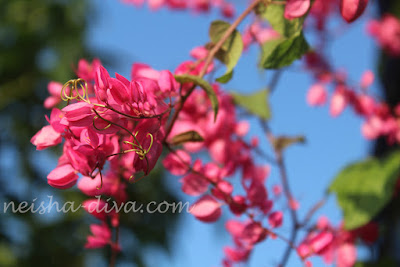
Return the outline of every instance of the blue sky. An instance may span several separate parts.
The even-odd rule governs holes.
[[[310,108],[305,101],[305,95],[313,80],[306,74],[290,70],[284,73],[277,88],[271,98],[273,117],[270,125],[274,133],[292,135],[302,134],[306,136],[307,144],[291,147],[285,154],[290,182],[295,196],[300,202],[300,216],[304,216],[305,212],[317,201],[322,198],[323,193],[337,172],[349,163],[366,157],[371,144],[362,138],[360,132],[361,121],[348,109],[339,118],[333,119],[328,115],[328,107],[318,108]],[[164,9],[154,13],[145,8],[139,9],[122,4],[116,0],[91,0],[97,13],[97,20],[91,21],[86,40],[91,48],[101,50],[112,50],[117,56],[117,66],[112,70],[129,77],[131,64],[135,62],[147,63],[157,69],[167,69],[174,70],[179,63],[188,59],[190,49],[208,41],[208,26],[212,20],[217,18],[216,14],[194,15],[187,12],[170,12]],[[210,266],[219,266],[223,255],[222,247],[232,243],[228,234],[223,228],[223,222],[226,218],[215,224],[206,224],[196,221],[191,215],[184,215],[179,225],[177,233],[171,233],[172,252],[170,256],[150,247],[146,256],[149,266],[199,267]],[[332,62],[335,66],[347,68],[351,81],[358,81],[364,71],[375,68],[375,47],[373,41],[365,35],[365,16],[331,44],[330,51]],[[250,92],[265,87],[273,72],[259,72],[255,64],[258,54],[257,49],[251,49],[240,60],[233,80],[224,87],[228,90],[236,90],[242,92]],[[279,260],[286,244],[278,240],[268,240],[256,248],[248,266],[274,266]],[[341,214],[332,196],[318,214],[325,214],[336,224],[340,222]],[[269,146],[263,138],[263,134],[256,122],[252,121],[251,135],[260,137],[262,147],[269,151]],[[177,177],[165,177],[176,190],[183,201],[192,201],[196,200],[179,193],[180,185]],[[268,181],[269,187],[279,182],[277,170],[273,169]],[[290,225],[287,221],[279,231],[285,236],[289,236]],[[299,266],[299,261],[293,253],[288,266]],[[315,259],[315,266],[320,266],[321,262]]]

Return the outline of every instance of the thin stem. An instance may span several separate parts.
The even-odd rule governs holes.
[[[294,200],[293,199],[288,180],[284,161],[281,152],[277,152],[277,160],[279,168],[280,174],[281,179],[284,191],[284,193],[289,202],[289,203]],[[292,227],[290,239],[290,243],[288,244],[294,244],[296,240],[299,227],[297,212],[291,207],[289,207],[290,212],[292,221]],[[281,267],[285,266],[289,258],[292,251],[292,246],[288,245],[285,251],[281,261],[280,267]]]
[[[115,236],[115,240],[114,247],[112,244],[111,249],[112,249],[109,267],[114,267],[116,262],[117,252],[118,254],[117,248],[119,240],[119,226],[117,226],[115,227],[116,231]]]
[[[135,135],[134,135],[126,128],[118,124],[106,119],[101,116],[100,115],[94,108],[93,110],[98,117],[99,118],[103,120],[104,121],[108,122],[108,123],[113,125],[119,127],[124,130],[133,137],[134,140],[139,144],[140,144],[137,139]],[[93,120],[93,127],[97,129],[94,122]]]
[[[235,30],[238,26],[253,10],[257,5],[264,0],[256,0],[250,4],[246,9],[230,26],[226,31],[219,41],[215,44],[209,52],[205,60],[205,63],[203,67],[198,76],[201,78],[205,75],[209,66],[217,53],[221,48],[225,42]],[[181,96],[180,103],[175,111],[170,123],[166,130],[165,135],[164,141],[167,139],[172,129],[174,124],[178,117],[180,112],[182,109],[187,99],[192,93],[197,85],[193,85],[189,90],[184,96]]]
[[[217,184],[210,178],[202,173],[197,171],[193,169],[193,167],[180,157],[178,153],[167,143],[166,146],[169,151],[175,154],[177,157],[181,162],[183,164],[189,169],[187,171],[200,176],[209,182],[212,186],[216,187]],[[290,239],[289,239],[265,227],[262,227],[265,232],[276,237],[287,243],[290,252],[292,250],[296,250],[295,242],[295,238],[292,233],[292,235]],[[223,200],[226,204],[230,205],[233,201],[233,200],[231,196],[221,192],[224,196]],[[247,215],[252,222],[257,222],[252,214],[248,212],[243,213]],[[294,233],[297,235],[297,229]],[[303,261],[303,260],[300,256],[300,260]]]
[[[271,94],[275,89],[276,88],[279,81],[283,73],[283,71],[284,70],[280,69],[276,71],[275,72],[272,78],[270,84],[269,82],[268,89],[270,90]]]
[[[257,5],[263,1],[264,0],[254,0],[246,9],[231,25],[226,31],[219,41],[215,44],[209,52],[206,58],[205,63],[202,70],[199,75],[201,78],[206,74],[208,66],[210,65],[212,61],[216,54],[234,31],[239,25],[253,10]]]
[[[325,204],[328,196],[326,194],[323,199],[322,199],[313,206],[306,215],[303,221],[300,225],[302,227],[306,226],[311,219],[314,214]]]
[[[165,133],[164,141],[167,140],[168,137],[178,117],[180,112],[183,108],[184,104],[188,98],[194,90],[196,86],[197,85],[193,85],[189,90],[183,97],[182,95],[179,104],[176,109],[169,125]]]
[[[290,186],[288,180],[285,163],[283,157],[282,151],[275,148],[274,144],[275,138],[268,126],[266,122],[262,120],[260,120],[262,128],[263,128],[267,137],[275,152],[275,156],[279,171],[284,193],[286,198],[288,201],[290,207],[290,202],[294,199],[291,192]],[[283,255],[281,262],[279,266],[282,267],[286,265],[291,253],[293,248],[292,244],[294,244],[296,240],[299,228],[299,224],[297,212],[293,208],[289,207],[292,223],[292,227],[289,241],[286,249]]]

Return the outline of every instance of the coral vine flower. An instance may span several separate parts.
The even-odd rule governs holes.
[[[346,267],[353,267],[357,259],[357,251],[355,246],[355,242],[358,236],[364,241],[368,243],[376,241],[377,235],[377,226],[373,223],[368,224],[360,228],[350,231],[344,230],[342,225],[336,228],[330,225],[329,221],[325,217],[321,217],[317,223],[317,229],[310,232],[306,238],[300,244],[297,249],[298,255],[304,259],[316,254],[322,256],[326,264],[331,264],[336,261],[337,266]]]
[[[348,103],[348,95],[347,90],[346,88],[342,86],[338,86],[335,91],[332,97],[330,105],[330,113],[332,117],[336,117],[340,115],[346,107]]]
[[[368,0],[341,0],[340,5],[340,10],[343,18],[349,23],[353,22],[354,21],[363,14],[364,11],[367,6],[368,2]]]
[[[230,3],[224,0],[120,0],[124,3],[128,4],[132,4],[136,6],[141,6],[145,3],[147,3],[150,9],[154,11],[159,9],[163,7],[167,7],[173,10],[180,10],[189,9],[197,13],[204,13],[210,11],[211,7],[219,8],[222,14],[223,15],[228,18],[232,17],[234,14],[234,6]]]
[[[201,198],[194,204],[191,207],[190,213],[191,213],[199,220],[205,222],[214,222],[219,219],[222,213],[221,208],[221,204],[211,196],[210,195],[206,195]]]
[[[396,17],[390,14],[385,14],[380,21],[376,20],[372,20],[368,23],[367,28],[368,33],[375,38],[378,43],[382,48],[384,50],[389,54],[396,57],[400,56],[400,20]]]
[[[56,167],[53,171],[51,171],[47,177],[49,185],[56,188],[61,189],[66,189],[72,187],[76,182],[78,178],[77,172],[75,170],[70,164],[67,164]]]
[[[49,82],[48,87],[48,91],[50,94],[50,96],[45,99],[44,106],[45,108],[50,109],[54,107],[60,103],[61,101],[61,91],[63,86],[61,83],[55,82]],[[67,93],[69,93],[69,90],[67,90]]]
[[[327,92],[324,86],[320,84],[314,84],[309,90],[307,94],[307,103],[311,106],[321,106],[325,104],[327,100]]]
[[[310,1],[311,0],[287,0],[287,3],[285,7],[285,11],[284,15],[286,19],[292,19],[296,18],[301,17],[306,14],[309,9],[311,4]]]
[[[93,235],[87,237],[87,242],[84,247],[90,249],[101,248],[107,245],[111,245],[112,249],[118,251],[122,250],[121,249],[119,245],[112,242],[111,238],[112,238],[111,230],[109,228],[105,223],[100,224],[102,225],[98,225],[94,224],[90,225],[90,229]]]
[[[49,125],[44,127],[35,134],[31,139],[31,143],[37,147],[37,150],[42,150],[52,146],[54,146],[61,143],[62,142],[62,138],[60,133],[55,130],[52,125]]]

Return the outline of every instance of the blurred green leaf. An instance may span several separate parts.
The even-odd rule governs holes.
[[[287,66],[291,65],[295,60],[299,59],[306,53],[310,50],[310,48],[307,42],[302,34],[289,38],[282,38],[269,41],[263,44],[262,49],[261,66],[266,69],[278,69]]]
[[[276,151],[282,151],[288,147],[295,144],[303,144],[307,141],[306,140],[304,136],[292,136],[294,137],[286,136],[279,136],[273,140],[273,145]]]
[[[306,17],[306,15],[300,18],[289,20],[285,19],[284,16],[285,5],[271,4],[273,5],[267,5],[261,12],[261,16],[268,21],[275,31],[279,32],[283,37],[290,38],[296,36],[300,34],[303,28],[303,24]]]
[[[241,94],[234,92],[231,93],[235,104],[242,107],[249,112],[259,117],[264,120],[270,119],[271,113],[269,103],[269,90],[264,89],[251,94]]]
[[[224,43],[220,50],[217,54],[217,58],[226,65],[227,69],[225,74],[216,80],[221,83],[226,83],[232,78],[233,74],[233,70],[240,58],[243,50],[243,43],[242,38],[239,31],[235,30],[230,36]],[[219,20],[212,22],[209,30],[209,34],[211,41],[215,45],[219,41],[227,30],[231,25],[229,23]]]
[[[395,261],[388,259],[384,259],[377,262],[358,262],[353,266],[356,267],[397,267],[397,265]]]
[[[198,132],[194,131],[188,131],[174,136],[171,141],[172,146],[173,145],[177,145],[188,142],[201,142],[205,140],[203,138]]]
[[[338,174],[330,186],[329,191],[336,193],[337,200],[344,213],[344,224],[345,228],[351,230],[362,226],[371,221],[392,198],[395,189],[395,185],[399,177],[400,169],[400,151],[397,151],[380,160],[375,158],[370,158],[366,160],[352,164],[347,167]]]
[[[8,246],[4,244],[0,244],[0,266],[5,267],[7,267],[16,266],[17,260],[13,254],[11,250]]]

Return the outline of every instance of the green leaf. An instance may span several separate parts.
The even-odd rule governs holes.
[[[273,141],[273,145],[276,151],[282,151],[287,148],[287,147],[297,143],[305,144],[306,140],[304,136],[292,136],[294,137],[286,136],[279,136]]]
[[[226,41],[225,41],[220,50],[217,54],[217,58],[226,65],[227,69],[225,74],[216,80],[221,83],[226,83],[232,78],[233,74],[233,70],[240,58],[243,50],[243,43],[242,38],[239,31],[235,30],[234,31]],[[219,20],[212,22],[209,30],[209,34],[212,44],[216,44],[222,37],[227,30],[231,26],[229,23]]]
[[[295,60],[299,59],[306,53],[310,50],[310,48],[302,33],[300,35],[290,38],[282,38],[274,40],[269,41],[264,44],[262,48],[261,66],[266,69],[278,69],[292,64]]]
[[[381,160],[374,158],[370,158],[364,161],[352,164],[341,171],[334,180],[329,189],[329,191],[336,193],[338,203],[343,210],[344,216],[345,228],[351,230],[362,226],[371,221],[392,198],[397,180],[400,172],[400,151],[396,151],[385,158]]]
[[[269,104],[268,100],[269,96],[269,91],[265,89],[259,91],[252,94],[246,94],[246,95],[233,92],[231,94],[233,98],[235,104],[240,106],[247,110],[249,112],[259,117],[264,120],[266,120],[270,119],[271,115],[270,107]]]
[[[358,262],[353,266],[356,267],[395,267],[397,266],[396,262],[390,259],[382,259],[378,261],[380,262]]]
[[[201,87],[207,94],[211,102],[212,107],[214,111],[214,121],[216,120],[218,112],[219,106],[218,99],[216,94],[212,87],[208,82],[201,78],[197,76],[186,74],[182,75],[175,75],[175,77],[176,81],[182,84],[185,83],[193,83]]]
[[[221,83],[226,83],[230,81],[232,79],[233,75],[233,68],[232,70],[228,70],[230,69],[228,68],[226,73],[222,76],[216,79],[216,81],[220,82]]]
[[[290,20],[284,19],[284,15],[285,5],[269,5],[263,10],[262,17],[268,21],[275,31],[279,33],[284,37],[290,38],[298,35],[301,33],[306,15],[303,16],[303,17]]]
[[[201,142],[205,140],[203,138],[198,132],[194,131],[188,131],[174,136],[171,141],[172,146],[173,145],[177,145],[188,142]]]

